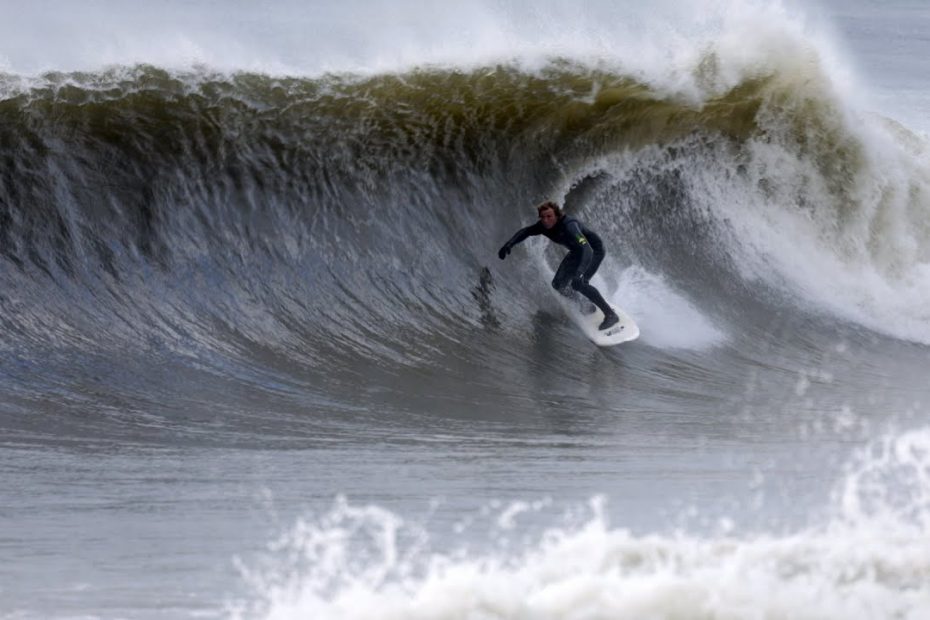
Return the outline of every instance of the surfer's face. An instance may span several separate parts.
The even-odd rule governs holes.
[[[543,225],[546,229],[550,229],[557,223],[557,218],[553,209],[547,209],[542,211],[539,215],[539,219]]]

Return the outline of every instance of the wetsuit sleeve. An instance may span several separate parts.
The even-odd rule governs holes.
[[[537,222],[537,223],[521,229],[509,240],[502,247],[498,253],[499,258],[503,260],[510,252],[513,246],[521,242],[530,236],[541,234],[543,228],[541,224]]]
[[[566,224],[566,229],[568,233],[568,242],[571,253],[581,252],[582,258],[579,265],[579,272],[582,274],[593,259],[593,251],[578,222],[576,221],[571,221]]]
[[[505,245],[506,247],[510,248],[522,242],[530,236],[538,235],[542,233],[543,228],[541,224],[538,222],[517,231],[513,236]]]

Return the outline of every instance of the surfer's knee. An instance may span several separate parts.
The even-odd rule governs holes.
[[[572,294],[572,287],[567,283],[554,280],[552,284],[553,289],[563,296],[570,297]]]

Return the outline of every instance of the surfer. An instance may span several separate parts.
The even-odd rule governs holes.
[[[552,286],[561,294],[567,297],[574,297],[573,290],[583,295],[602,311],[605,317],[599,326],[599,330],[605,330],[619,322],[619,318],[597,289],[589,283],[590,278],[594,275],[605,255],[603,243],[599,236],[585,227],[575,218],[562,214],[561,210],[554,202],[545,202],[537,207],[539,221],[518,231],[497,253],[501,261],[511,252],[512,248],[530,236],[543,234],[552,241],[568,248],[570,252],[561,262],[552,281]]]

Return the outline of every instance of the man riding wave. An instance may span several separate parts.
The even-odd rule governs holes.
[[[513,247],[529,237],[542,234],[554,242],[568,248],[570,252],[561,262],[552,281],[552,286],[562,295],[572,298],[576,292],[584,296],[603,312],[605,317],[598,330],[605,330],[619,322],[619,318],[597,289],[589,283],[590,279],[596,272],[605,255],[603,243],[599,236],[584,226],[575,218],[562,214],[561,210],[554,202],[545,202],[537,207],[539,221],[518,231],[497,253],[501,261],[510,253]]]

